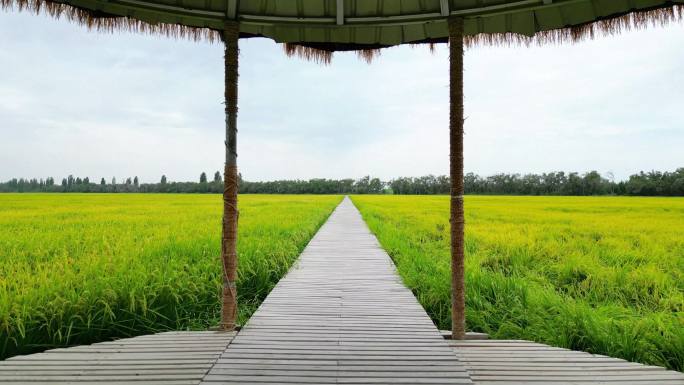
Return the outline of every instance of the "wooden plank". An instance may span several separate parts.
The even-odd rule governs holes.
[[[119,385],[140,384],[161,385],[198,385],[223,352],[236,333],[198,332],[174,332],[138,337],[71,348],[57,349],[31,355],[14,357],[0,363],[0,384],[85,384],[89,383]]]
[[[5,381],[0,377],[0,384],[25,385],[82,385],[86,384],[109,385],[186,385],[197,385],[197,380],[146,380],[142,381],[138,380],[118,380],[114,379],[92,382],[94,381],[76,381],[66,380],[64,381],[52,379],[44,381],[25,381],[19,380]]]
[[[451,346],[464,363],[475,383],[484,385],[545,384],[568,385],[572,384],[591,385],[596,384],[669,385],[684,385],[684,374],[658,367],[634,363],[619,359],[570,350],[524,341],[487,340],[485,341],[448,341]]]

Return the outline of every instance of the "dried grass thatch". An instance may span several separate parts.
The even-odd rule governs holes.
[[[322,49],[313,48],[297,44],[292,44],[286,43],[282,45],[287,56],[292,57],[299,57],[306,60],[312,61],[323,64],[330,64],[332,60],[333,55],[333,51],[326,50]]]
[[[0,9],[13,9],[47,15],[57,19],[63,18],[67,20],[97,31],[104,32],[128,31],[138,33],[160,35],[173,38],[183,38],[198,41],[204,40],[211,42],[220,41],[222,32],[206,28],[191,27],[175,24],[159,23],[153,24],[126,17],[78,8],[67,4],[46,0],[0,0]]]
[[[464,37],[464,41],[467,47],[486,45],[501,46],[522,45],[526,46],[568,43],[575,43],[603,36],[612,36],[623,32],[661,26],[684,19],[684,5],[669,5],[671,6],[647,10],[635,11],[598,20],[589,23],[563,28],[538,32],[532,36],[528,36],[512,33],[480,34]]]
[[[520,45],[525,46],[570,43],[575,43],[587,40],[591,40],[601,36],[611,36],[627,31],[644,29],[650,27],[664,26],[672,22],[681,21],[684,17],[684,5],[670,5],[669,7],[630,12],[626,14],[611,17],[580,25],[558,29],[539,32],[532,36],[528,36],[514,33],[497,33],[491,34],[481,33],[476,35],[464,36],[464,45],[469,48],[479,46],[505,46]],[[293,43],[286,44],[285,51],[290,56],[299,56],[309,60],[313,60],[327,64],[331,62],[333,52],[338,50],[328,50],[314,46]],[[373,48],[357,50],[359,56],[369,63],[379,55],[383,46],[378,46]],[[448,38],[440,38],[411,43],[408,45],[415,46],[428,44],[431,52],[435,52],[435,45],[439,43],[448,43]]]
[[[566,43],[573,43],[602,36],[617,34],[624,31],[646,28],[652,26],[662,26],[674,21],[681,21],[684,17],[684,4],[672,4],[665,7],[631,12],[606,18],[585,24],[552,30],[539,32],[532,36],[528,36],[512,33],[479,34],[464,37],[465,46],[470,47],[482,45],[521,45],[525,46]],[[174,38],[185,38],[197,41],[204,40],[212,42],[220,41],[223,32],[207,28],[161,23],[149,23],[130,18],[82,9],[70,5],[49,0],[0,0],[0,7],[4,9],[15,9],[37,13],[43,13],[55,18],[64,18],[94,30],[106,32],[127,31],[148,34],[157,34]],[[383,45],[365,45],[330,43],[286,43],[283,48],[288,56],[296,56],[324,64],[329,64],[335,51],[356,51],[359,57],[369,63],[381,53],[380,49],[388,47]],[[409,43],[413,45],[429,44],[432,52],[436,43],[448,43],[447,37]]]
[[[339,44],[315,44],[285,43],[283,47],[286,54],[291,57],[298,57],[326,65],[331,63],[334,52],[345,51],[354,51],[359,58],[370,64],[380,53],[380,48],[385,48],[388,46],[374,45],[361,45]]]

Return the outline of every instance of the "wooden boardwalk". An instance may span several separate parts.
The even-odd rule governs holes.
[[[571,385],[575,384],[588,385],[613,384],[618,385],[684,385],[684,374],[655,366],[643,365],[605,356],[574,351],[522,340],[468,340],[464,341],[448,341],[454,350],[466,366],[474,383],[481,385],[524,385],[528,384]]]
[[[14,357],[0,363],[0,384],[33,385],[99,384],[134,385],[197,385],[211,368],[233,338],[236,333],[208,332],[169,332],[83,346],[52,350],[42,353]]]
[[[308,245],[293,268],[277,285],[204,379],[205,384],[313,383],[376,384],[442,384],[471,383],[467,372],[410,291],[401,282],[388,255],[381,249],[375,237],[370,233],[358,211],[346,197]]]
[[[530,342],[485,340],[445,341],[409,290],[402,284],[389,257],[380,247],[349,200],[345,199],[309,244],[294,267],[278,284],[240,333],[202,332],[171,332],[15,357],[0,363],[0,384],[35,385],[97,384],[121,385],[316,384],[462,384],[473,383],[483,385],[597,385],[601,384],[650,385],[684,385],[684,374],[607,357],[572,351]]]

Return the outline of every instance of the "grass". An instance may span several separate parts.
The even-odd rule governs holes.
[[[603,354],[684,371],[684,198],[580,197],[515,197],[467,196],[466,201],[466,317],[469,330],[489,333],[492,338],[515,338],[535,340],[557,346]],[[371,229],[394,260],[402,277],[440,328],[450,330],[449,199],[443,196],[354,196],[353,200]]]
[[[170,329],[203,329],[218,323],[220,279],[220,226],[222,203],[219,195],[0,194],[0,358],[36,351],[51,347],[85,343]],[[250,196],[240,196],[239,263],[239,320],[244,322],[286,271],[340,200],[339,196]]]

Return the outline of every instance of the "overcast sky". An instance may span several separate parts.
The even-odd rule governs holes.
[[[223,46],[126,33],[109,34],[93,32],[71,23],[25,13],[0,11],[0,181],[15,177],[62,177],[71,174],[92,179],[137,176],[144,182],[158,181],[163,173],[171,180],[195,180],[203,170],[209,173],[222,169],[224,128],[223,107]],[[528,48],[474,48],[466,51],[465,100],[466,115],[465,170],[485,175],[501,172],[600,171],[621,179],[638,170],[673,170],[684,165],[684,26],[674,25],[571,45]],[[441,44],[433,55],[425,48],[400,47],[385,50],[370,66],[352,54],[336,54],[330,67],[286,57],[280,46],[267,39],[241,40],[238,138],[239,167],[247,180],[326,177],[331,178],[374,176],[384,178],[448,173],[448,48]]]

